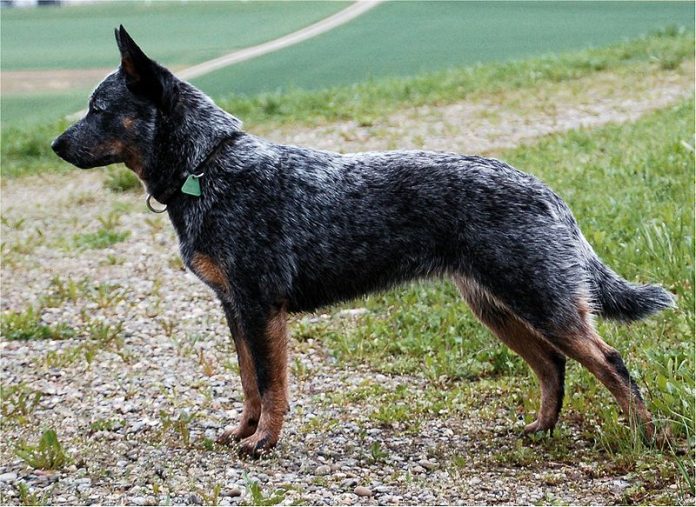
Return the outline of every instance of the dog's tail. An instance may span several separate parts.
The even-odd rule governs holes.
[[[628,322],[642,319],[668,308],[676,306],[674,295],[658,285],[638,285],[630,283],[622,278],[605,265],[597,256],[593,254],[589,266],[593,282],[594,295],[596,311],[600,316],[610,319]]]

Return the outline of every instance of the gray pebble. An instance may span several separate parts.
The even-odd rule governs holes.
[[[369,488],[362,486],[357,486],[354,491],[354,492],[357,496],[364,497],[368,497],[372,496],[372,492]]]
[[[0,482],[12,482],[16,481],[17,477],[17,473],[13,472],[9,472],[1,474],[0,475]]]
[[[328,465],[321,465],[319,466],[318,466],[315,472],[316,475],[321,476],[327,475],[331,473],[331,467]]]

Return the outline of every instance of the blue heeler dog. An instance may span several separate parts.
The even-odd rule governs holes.
[[[593,315],[626,321],[637,320],[674,305],[672,294],[655,285],[631,285],[602,263],[584,238],[568,206],[542,182],[499,161],[480,157],[418,151],[340,154],[272,143],[244,132],[240,121],[217,107],[206,95],[147,57],[122,27],[115,31],[122,64],[99,85],[90,97],[88,114],[54,140],[52,147],[61,158],[83,169],[123,162],[141,178],[151,196],[164,205],[179,238],[181,255],[186,265],[215,291],[222,304],[236,347],[245,399],[240,425],[220,436],[221,443],[241,440],[241,453],[259,454],[277,444],[288,405],[286,316],[290,312],[305,312],[420,277],[451,277],[478,318],[511,349],[521,355],[540,379],[542,403],[536,420],[525,428],[528,433],[553,429],[563,402],[566,356],[581,362],[611,391],[626,414],[636,418],[649,438],[655,433],[652,419],[618,352],[603,341],[593,328]]]

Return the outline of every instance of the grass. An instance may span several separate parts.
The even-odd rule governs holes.
[[[670,29],[645,37],[599,49],[592,49],[520,61],[488,64],[423,74],[414,77],[386,78],[349,86],[344,86],[315,91],[299,90],[258,95],[253,97],[235,96],[218,101],[221,106],[244,120],[248,125],[273,124],[311,125],[323,122],[346,120],[357,120],[364,123],[406,107],[413,107],[425,104],[446,104],[483,94],[493,94],[510,90],[541,87],[545,84],[573,80],[605,70],[624,72],[634,80],[657,67],[671,67],[693,57],[693,33]],[[67,122],[63,120],[30,128],[3,128],[0,150],[3,177],[10,177],[49,172],[76,171],[73,167],[57,158],[50,148],[51,141],[67,127]],[[109,186],[115,190],[132,188],[136,186],[133,180],[121,175],[124,169],[112,169]]]
[[[129,237],[131,231],[120,231],[116,230],[120,220],[120,215],[114,211],[109,214],[97,218],[100,224],[100,228],[93,232],[80,233],[73,236],[73,243],[75,248],[98,249],[103,249],[123,241]]]
[[[373,79],[347,86],[338,86],[317,90],[298,89],[257,94],[252,97],[240,95],[219,99],[220,106],[251,124],[271,122],[314,124],[318,122],[352,120],[367,122],[396,110],[424,105],[440,105],[454,102],[483,93],[487,94],[524,88],[537,88],[545,84],[573,80],[604,70],[620,70],[632,68],[644,72],[649,69],[640,67],[641,63],[671,68],[693,57],[693,32],[671,28],[647,36],[601,48],[596,48],[536,57],[517,61],[488,63],[424,73],[408,77],[388,77]]]
[[[353,21],[303,43],[208,74],[192,81],[213,96],[222,96],[231,92],[252,95],[264,92],[286,91],[292,88],[317,89],[354,84],[387,77],[400,77],[483,63],[514,60],[611,44],[671,25],[681,25],[693,32],[693,13],[689,3],[642,2],[638,3],[610,2],[595,3],[589,2],[388,2],[379,6]]]
[[[37,445],[32,445],[22,442],[18,443],[15,454],[33,468],[43,470],[59,470],[68,464],[71,460],[64,450],[58,439],[56,432],[52,428],[44,431]]]
[[[0,319],[0,334],[6,340],[16,340],[20,341],[33,340],[60,340],[72,338],[76,335],[76,331],[65,323],[61,323],[54,325],[45,324],[41,319],[40,311],[31,306],[22,311],[10,311],[3,313]]]
[[[207,2],[100,2],[96,4],[55,8],[27,9],[2,9],[3,30],[0,37],[2,49],[2,70],[33,69],[74,69],[96,67],[113,67],[119,62],[113,34],[114,28],[123,24],[143,49],[164,64],[177,66],[195,64],[233,50],[267,41],[299,29],[330,15],[348,5],[347,2]]]
[[[21,383],[16,385],[6,386],[0,385],[0,412],[3,421],[13,420],[23,424],[34,411],[38,405],[42,396],[41,392],[31,390],[25,384]]]

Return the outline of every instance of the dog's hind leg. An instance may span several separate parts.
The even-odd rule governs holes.
[[[461,277],[455,277],[454,280],[462,295],[478,318],[502,341],[512,350],[521,356],[535,373],[539,381],[541,390],[541,403],[537,419],[525,427],[525,432],[539,432],[553,429],[557,422],[563,404],[566,357],[520,320],[511,312],[490,298],[486,292],[476,285]]]
[[[227,445],[234,441],[238,441],[255,433],[261,414],[261,399],[257,385],[256,372],[250,350],[241,328],[237,323],[238,319],[234,316],[233,310],[230,304],[222,303],[235,344],[244,398],[244,404],[241,419],[237,427],[233,429],[224,431],[218,438],[216,442]]]
[[[651,439],[655,434],[655,427],[650,413],[646,407],[637,385],[630,375],[618,351],[603,341],[594,328],[589,318],[589,313],[587,304],[581,304],[579,308],[580,324],[572,327],[564,332],[554,333],[549,338],[556,346],[568,356],[578,361],[609,389],[628,418],[631,424],[640,423],[647,439]]]

